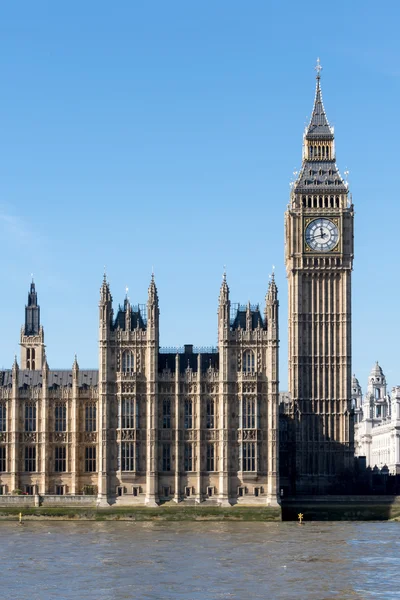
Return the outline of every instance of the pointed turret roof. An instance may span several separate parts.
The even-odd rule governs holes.
[[[100,290],[100,301],[103,302],[112,302],[112,298],[111,296],[109,283],[107,280],[106,272],[104,271],[103,279],[102,284]]]
[[[30,290],[28,294],[28,302],[25,308],[25,324],[24,329],[25,335],[31,336],[32,335],[38,335],[40,330],[40,308],[37,302],[37,294],[34,281],[32,276],[32,280],[30,286]]]
[[[333,130],[329,124],[325,111],[322,98],[321,83],[320,84],[321,79],[320,72],[322,68],[318,58],[317,65],[316,90],[314,104],[311,118],[305,135],[307,139],[317,139],[321,138],[326,139],[333,139],[334,137]]]
[[[225,302],[229,300],[229,288],[227,283],[226,272],[227,271],[224,271],[221,285],[219,298],[220,304]]]
[[[347,185],[343,179],[336,164],[334,149],[334,132],[327,119],[322,99],[320,76],[321,67],[318,60],[316,69],[317,73],[316,90],[312,115],[308,126],[304,134],[303,143],[303,162],[302,167],[293,186],[293,192],[302,194],[317,193],[329,194],[348,193]],[[327,152],[315,153],[318,148],[324,150],[328,148]],[[311,156],[311,151],[314,147],[314,152]]]
[[[158,304],[158,293],[157,288],[155,282],[154,272],[152,272],[152,274],[150,284],[148,290],[148,302],[154,303]]]
[[[278,291],[275,280],[275,279],[274,269],[270,277],[270,280],[268,288],[266,300],[273,301],[277,299],[277,295]]]

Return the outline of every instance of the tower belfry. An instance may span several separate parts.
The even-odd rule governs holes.
[[[348,189],[336,165],[334,131],[328,121],[323,104],[321,86],[321,66],[318,59],[315,97],[311,118],[303,136],[303,157],[301,170],[292,188],[289,205],[285,217],[285,258],[288,281],[289,303],[289,390],[292,398],[290,420],[292,429],[290,479],[295,492],[329,492],[343,471],[352,467],[353,445],[353,425],[351,415],[351,274],[353,262],[353,207],[350,203]]]
[[[37,294],[33,278],[28,295],[28,302],[25,308],[25,323],[21,330],[20,344],[21,348],[21,369],[34,370],[41,370],[43,365],[44,349],[45,349],[44,340],[44,333],[43,328],[40,324],[40,307],[37,302]]]

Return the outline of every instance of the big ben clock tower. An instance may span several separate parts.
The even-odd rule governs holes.
[[[289,391],[291,395],[289,422],[292,433],[289,455],[291,459],[290,477],[294,493],[325,493],[335,489],[338,478],[353,465],[353,439],[350,403],[351,395],[351,278],[353,259],[353,227],[354,213],[348,189],[336,166],[334,132],[327,119],[322,100],[320,76],[321,67],[318,59],[315,100],[310,122],[304,134],[302,168],[291,191],[290,201],[285,217],[285,258],[288,281],[289,373]]]

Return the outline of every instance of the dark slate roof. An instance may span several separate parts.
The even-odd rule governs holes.
[[[294,188],[295,192],[312,193],[331,194],[347,192],[347,188],[340,174],[337,166],[334,161],[311,161],[305,160]]]
[[[237,310],[235,315],[231,321],[231,329],[234,330],[239,329],[239,327],[244,330],[246,329],[246,308],[241,307],[237,309]],[[264,328],[263,318],[258,307],[255,309],[251,310],[251,329],[253,330],[257,328],[259,323],[261,328]]]
[[[315,139],[319,138],[326,139],[334,139],[333,131],[328,122],[325,112],[322,99],[322,94],[320,84],[320,78],[317,76],[316,92],[312,115],[307,129],[306,136],[307,139]]]
[[[72,386],[72,370],[49,370],[48,377],[48,384],[49,388]],[[19,370],[18,377],[18,388],[42,385],[42,371]],[[78,383],[79,387],[92,386],[96,386],[98,383],[98,370],[79,370],[78,375]],[[12,385],[12,371],[10,370],[0,372],[0,385],[6,387]]]
[[[197,372],[198,360],[198,354],[191,352],[178,353],[179,359],[179,371],[183,374],[189,366],[196,373]],[[175,373],[176,359],[176,353],[159,353],[158,360],[158,370],[161,374],[165,369],[169,369],[173,373]],[[215,352],[211,353],[201,353],[201,372],[205,372],[210,366],[218,371],[219,365],[219,354]]]
[[[141,310],[134,311],[136,310],[131,309],[131,331],[137,328],[138,324],[140,328],[145,329],[146,327],[145,322],[140,311]],[[125,331],[125,318],[126,312],[125,308],[119,306],[117,314],[113,324],[113,329],[119,328]]]

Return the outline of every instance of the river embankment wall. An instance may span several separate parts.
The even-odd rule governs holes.
[[[286,498],[281,500],[282,516],[282,521],[294,521],[298,520],[298,515],[302,513],[304,522],[311,521],[320,521],[347,520],[351,521],[386,520],[400,520],[400,496],[378,495],[369,495],[362,496],[358,495],[350,496],[343,495],[341,496],[303,496]]]

